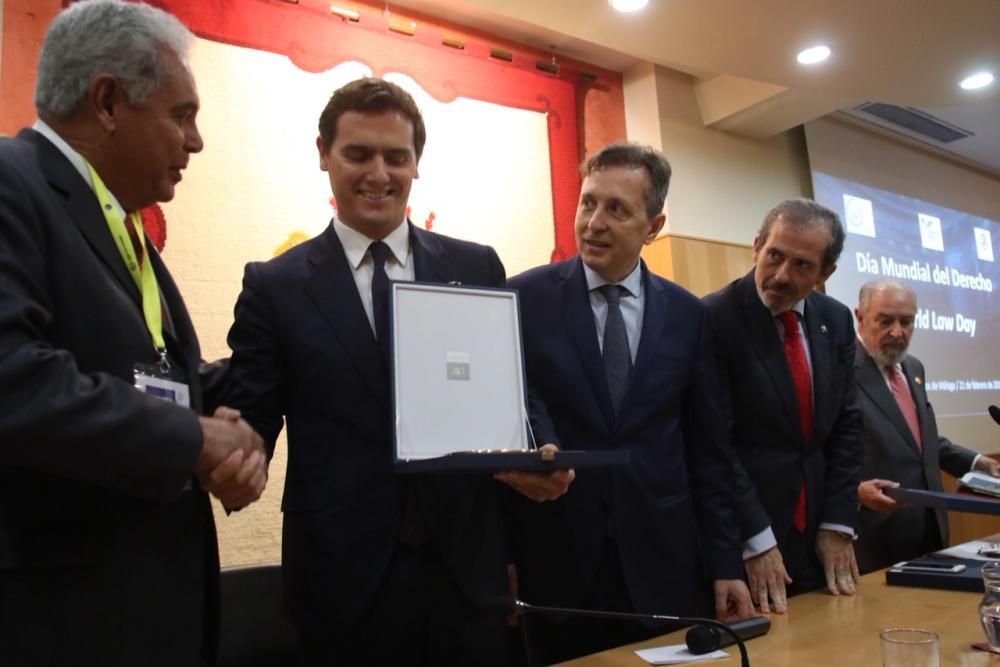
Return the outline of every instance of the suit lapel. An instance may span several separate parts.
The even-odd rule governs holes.
[[[805,330],[809,345],[812,375],[813,399],[813,438],[828,433],[833,416],[828,408],[832,405],[830,396],[831,370],[831,346],[830,325],[825,319],[825,313],[819,304],[814,292],[806,298],[804,314]]]
[[[182,298],[166,267],[151,241],[147,237],[147,257],[153,267],[157,280],[162,308],[164,312],[163,325],[163,334],[169,348],[171,340],[175,344],[175,348],[183,352],[184,360],[189,368],[196,368],[199,362],[199,354],[197,340],[192,323],[184,305]]]
[[[791,424],[800,425],[800,420],[795,389],[789,365],[774,320],[766,306],[762,303],[756,290],[753,271],[740,281],[741,306],[744,310],[744,321],[749,325],[746,334],[752,342],[752,347],[760,362],[767,372],[786,411]],[[802,428],[793,429],[801,439]]]
[[[859,387],[879,409],[885,416],[887,420],[908,445],[910,450],[919,457],[920,453],[909,427],[883,375],[875,362],[860,343],[858,343],[855,366],[857,382]]]
[[[331,224],[309,252],[310,271],[306,283],[306,291],[328,323],[336,338],[374,395],[383,396],[388,394],[387,370],[360,298],[352,272],[342,246]]]
[[[660,283],[652,278],[644,262],[640,259],[644,297],[642,321],[638,350],[626,394],[616,421],[623,424],[634,402],[630,397],[636,386],[640,386],[641,379],[650,369],[657,350],[664,335],[667,322],[668,300]]]
[[[414,264],[414,276],[416,281],[447,284],[449,283],[462,284],[456,275],[454,267],[445,255],[444,249],[438,240],[432,235],[414,226],[408,222],[410,233],[409,235]]]
[[[559,300],[562,304],[565,326],[576,351],[580,366],[591,387],[604,416],[604,422],[610,426],[615,422],[600,349],[598,342],[593,312],[590,301],[581,261],[578,257],[565,263],[559,270]],[[623,403],[627,403],[627,396]]]
[[[19,136],[37,145],[39,161],[49,184],[65,198],[65,210],[76,225],[96,255],[139,307],[141,308],[141,298],[137,286],[127,271],[107,225],[96,196],[73,166],[53,144],[34,131],[24,130]]]

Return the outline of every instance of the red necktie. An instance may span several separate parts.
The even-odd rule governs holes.
[[[123,222],[133,247],[136,256],[138,267],[142,269],[144,261],[144,247],[139,235],[145,232],[137,229],[130,214],[126,213],[124,217]],[[175,336],[172,320],[161,292],[161,318],[163,330]]]
[[[142,269],[144,258],[143,245],[139,236],[139,232],[136,228],[131,215],[126,212],[123,222],[131,241],[136,257],[138,266]]]
[[[891,391],[911,431],[919,449],[922,449],[921,433],[915,404],[909,387],[904,376],[895,365],[890,365],[885,369],[888,374]]]
[[[811,377],[803,341],[799,328],[797,314],[789,309],[778,316],[784,328],[784,349],[790,368],[795,388],[801,426],[804,439],[807,445],[811,437],[813,425],[813,410]],[[793,525],[798,532],[805,532],[807,521],[806,492],[804,479],[793,516]]]

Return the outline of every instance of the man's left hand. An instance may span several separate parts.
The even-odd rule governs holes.
[[[1000,477],[1000,462],[988,456],[980,456],[975,465],[975,469],[986,473],[994,477]]]
[[[742,580],[717,580],[713,581],[716,613],[716,619],[725,622],[731,622],[751,618],[755,613],[754,607],[748,587]]]
[[[517,471],[504,471],[495,473],[494,478],[507,484],[523,495],[535,501],[540,502],[554,500],[565,494],[575,477],[575,472],[572,468],[544,473]],[[543,446],[539,451],[558,451],[558,447],[550,443]]]
[[[816,550],[824,569],[828,591],[834,595],[853,595],[860,577],[853,549],[853,541],[851,536],[837,531],[820,529],[817,534],[816,543]]]

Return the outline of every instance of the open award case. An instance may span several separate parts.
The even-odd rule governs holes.
[[[917,489],[901,488],[885,488],[884,493],[894,499],[906,502],[914,505],[932,507],[957,512],[992,515],[1000,515],[1000,499],[993,495],[987,496],[980,493],[965,492],[955,493]]]
[[[522,344],[517,294],[514,290],[403,282],[392,283],[391,304],[393,406],[396,471],[408,473],[450,471],[491,472],[505,470],[539,471],[623,464],[629,462],[628,450],[541,452],[534,447],[527,413]]]

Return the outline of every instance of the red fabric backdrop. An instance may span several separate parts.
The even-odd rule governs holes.
[[[360,22],[349,22],[329,13],[329,3],[304,1],[298,4],[266,0],[161,0],[156,3],[175,14],[199,36],[216,41],[286,55],[298,67],[311,72],[324,71],[347,59],[364,63],[378,76],[390,71],[409,75],[437,100],[447,103],[459,96],[547,114],[554,220],[552,260],[560,260],[576,254],[573,223],[580,182],[577,167],[581,158],[577,111],[579,83],[490,57],[488,45],[468,40],[462,50],[441,46],[442,33],[433,29],[419,29],[412,37],[389,30],[387,19],[374,13],[363,15]]]

